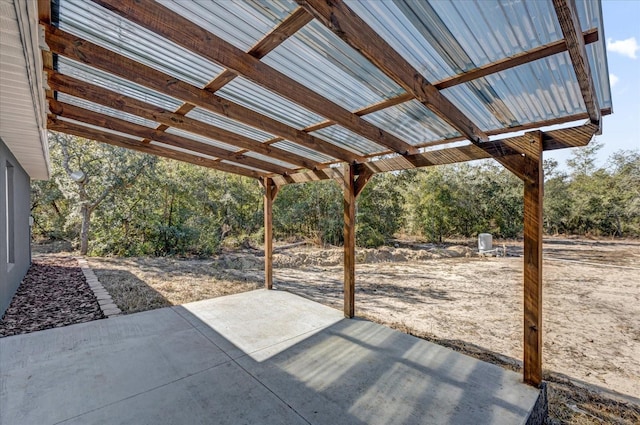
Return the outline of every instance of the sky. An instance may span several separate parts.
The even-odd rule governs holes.
[[[640,0],[602,0],[604,27],[604,32],[607,44],[607,52],[613,107],[613,114],[603,117],[602,134],[595,138],[604,144],[598,155],[597,166],[604,166],[608,157],[615,152],[622,150],[640,150]],[[562,166],[571,155],[572,148],[559,151],[545,152],[544,157],[556,159]]]

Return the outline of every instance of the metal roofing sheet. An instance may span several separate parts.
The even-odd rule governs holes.
[[[294,169],[301,168],[293,164],[283,161],[275,159],[271,157],[254,152],[248,152],[244,153],[245,156],[257,159],[277,165],[285,168]]]
[[[361,155],[367,155],[379,152],[386,151],[387,149],[365,138],[360,136],[349,130],[337,125],[334,125],[309,133],[340,147]]]
[[[230,151],[231,152],[236,152],[240,150],[237,146],[230,145],[222,142],[193,133],[175,128],[169,127],[165,132],[200,142],[204,144],[213,146]]]
[[[238,77],[215,93],[220,96],[279,121],[298,129],[302,129],[313,124],[324,121],[323,117],[304,108],[244,78]]]
[[[273,143],[272,146],[297,155],[308,158],[315,162],[321,163],[325,163],[333,160],[333,158],[308,148],[286,140]]]
[[[371,2],[364,0],[346,0],[347,4],[375,30],[413,66],[429,80],[434,82],[563,38],[552,1],[477,0],[460,2],[431,1],[409,2],[397,0]],[[510,71],[442,91],[445,95],[484,130],[495,129],[574,114],[585,110],[575,75],[565,53],[554,57],[518,67],[516,71]],[[602,108],[611,105],[606,62],[594,63],[594,57],[604,57],[602,37],[599,42],[589,45],[588,50],[594,77],[600,79],[596,89]],[[578,0],[577,5],[584,30],[602,26],[599,2],[590,0]],[[555,100],[551,95],[560,95]]]
[[[82,0],[60,0],[59,27],[64,30],[158,70],[166,73],[191,84],[203,87],[221,71],[221,67],[115,14],[101,7],[90,1]]]
[[[395,0],[389,1],[345,0],[348,5],[410,63],[430,81],[436,81],[561,38],[562,34],[550,1],[472,0],[462,2],[430,1],[408,2]]]
[[[379,70],[365,58],[317,21],[312,21],[266,56],[263,60],[267,64],[346,109],[356,110],[395,96],[404,93],[404,90]]]
[[[268,32],[276,25],[286,18],[298,5],[294,1],[288,0],[257,1],[255,0],[199,1],[169,0],[156,0],[160,3],[212,33],[224,39],[242,50],[247,51]]]
[[[183,104],[180,100],[147,88],[132,82],[81,63],[62,56],[58,58],[58,71],[63,74],[72,76],[76,78],[136,99],[151,104],[161,107],[168,110],[175,110]]]
[[[599,30],[599,42],[588,45],[586,47],[597,97],[601,108],[608,108],[612,107],[612,101],[607,59],[605,43],[606,38],[604,32],[604,26],[602,12],[601,3],[588,0],[577,0],[576,5],[583,31],[587,29],[597,27]]]
[[[262,142],[275,138],[275,136],[252,127],[233,120],[221,115],[216,114],[201,108],[195,108],[185,115],[186,116],[215,126],[253,139]]]
[[[71,123],[80,125],[88,128],[97,130],[119,136],[121,136],[139,141],[143,141],[143,138],[110,129],[101,127],[75,120],[62,117],[57,117],[57,120]]]
[[[449,125],[438,117],[430,110],[416,100],[412,100],[396,106],[390,107],[371,114],[365,115],[364,119],[413,145],[420,145],[432,141],[455,137],[459,136],[459,133]]]
[[[98,104],[93,102],[72,96],[64,93],[58,92],[57,96],[57,100],[95,112],[141,125],[152,128],[158,127],[159,123],[125,112]]]
[[[209,155],[198,152],[183,148],[155,141],[151,141],[150,144],[158,146],[167,149],[173,150],[179,152],[212,160],[217,160],[217,158]]]

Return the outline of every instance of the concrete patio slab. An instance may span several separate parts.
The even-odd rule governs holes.
[[[0,339],[0,424],[211,424],[417,424],[428,423],[525,424],[541,392],[521,383],[520,375],[367,321],[343,319],[341,312],[286,292],[260,290],[206,301]]]

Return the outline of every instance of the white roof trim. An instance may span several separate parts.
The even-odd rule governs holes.
[[[37,2],[30,0],[0,0],[0,7],[2,11],[2,48],[3,52],[0,56],[0,89],[6,90],[7,95],[3,96],[0,111],[0,136],[30,177],[36,179],[49,179],[50,170],[46,123],[47,108],[44,90],[45,81],[42,71],[43,67],[40,49]],[[18,53],[22,51],[22,58]],[[31,102],[31,109],[27,104]]]

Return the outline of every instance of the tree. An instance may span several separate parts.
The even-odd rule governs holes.
[[[156,161],[156,157],[134,153],[128,150],[104,144],[99,144],[73,136],[50,132],[51,151],[55,164],[59,164],[61,169],[54,170],[54,177],[59,187],[66,197],[73,199],[77,204],[81,219],[80,242],[80,255],[86,255],[88,250],[89,233],[91,222],[91,215],[99,205],[115,192],[127,188],[149,167],[153,166]],[[73,172],[82,172],[81,177],[72,181]]]

